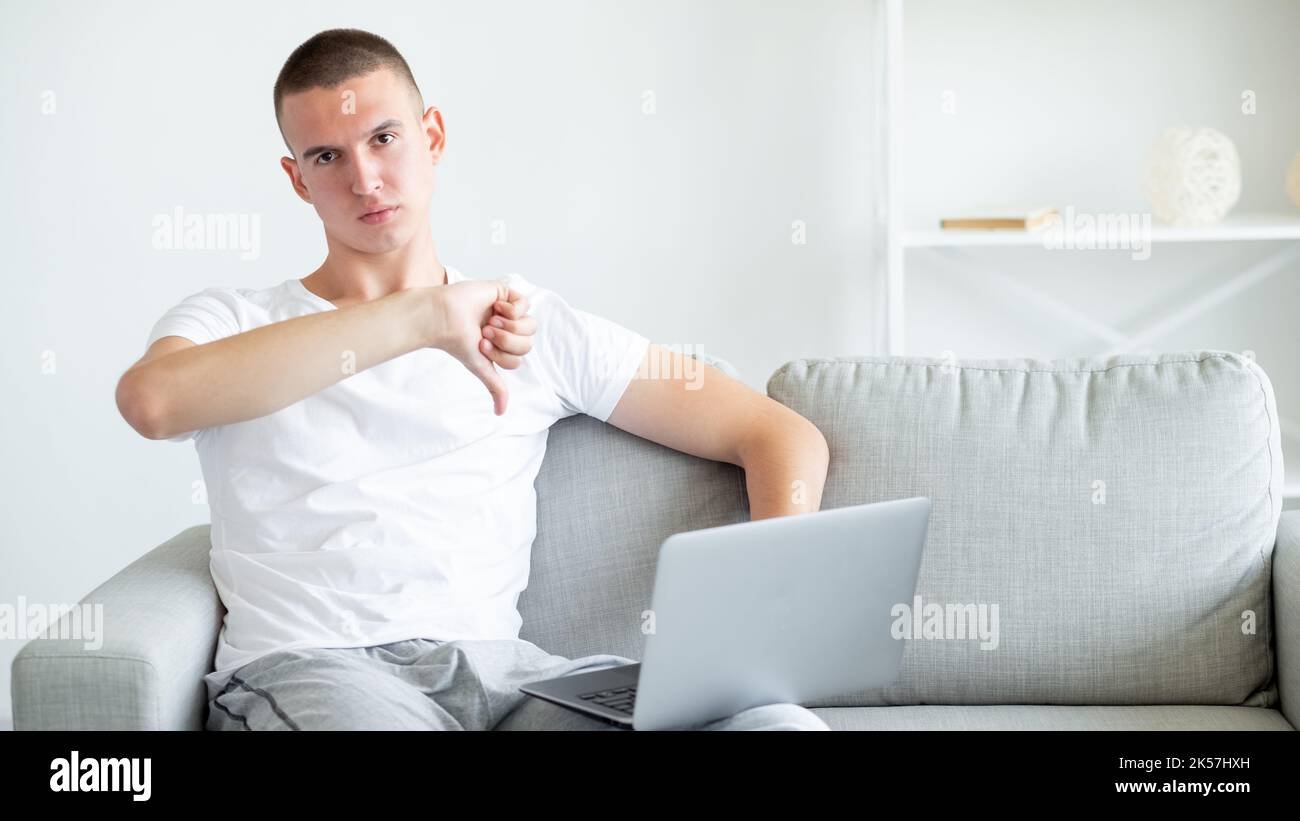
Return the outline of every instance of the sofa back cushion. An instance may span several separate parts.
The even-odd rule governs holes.
[[[807,359],[787,363],[769,379],[768,394],[818,425],[832,453],[822,509],[924,495],[934,503],[915,599],[898,615],[916,634],[907,641],[900,678],[892,685],[817,702],[817,706],[909,704],[1273,704],[1269,564],[1281,507],[1282,467],[1279,424],[1272,387],[1255,361],[1226,351],[1196,351],[1090,359],[939,360],[914,357]]]
[[[548,434],[547,450],[535,484],[538,500],[537,532],[532,550],[529,584],[518,600],[522,624],[519,636],[552,653],[570,658],[607,652],[639,660],[643,647],[643,613],[649,609],[657,556],[663,540],[674,533],[747,521],[749,516],[742,471],[734,465],[705,460],[658,445],[587,416],[577,415],[555,422]]]

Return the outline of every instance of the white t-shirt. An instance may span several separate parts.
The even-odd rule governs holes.
[[[211,574],[227,612],[218,640],[214,671],[206,677],[210,697],[223,688],[234,670],[267,653],[283,648],[369,646],[417,637],[445,640],[517,638],[521,624],[516,601],[527,583],[536,524],[535,482],[544,454],[550,425],[580,412],[605,422],[638,369],[650,341],[632,330],[572,307],[554,293],[512,273],[502,279],[527,296],[538,325],[531,350],[517,369],[498,369],[509,389],[507,413],[496,417],[488,389],[451,355],[432,347],[413,351],[349,376],[311,396],[261,418],[185,433],[170,441],[195,441],[211,510]],[[213,287],[188,296],[156,321],[146,344],[176,334],[200,344],[290,318],[338,309],[293,278],[263,290]],[[449,284],[466,278],[446,265]]]

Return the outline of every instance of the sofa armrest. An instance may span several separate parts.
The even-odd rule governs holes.
[[[1273,598],[1278,685],[1281,711],[1294,728],[1300,729],[1300,510],[1288,510],[1281,514],[1273,557]]]
[[[78,638],[34,638],[21,649],[11,665],[14,730],[82,730],[203,729],[206,707],[205,674],[211,671],[224,610],[209,573],[210,525],[192,526],[133,562],[84,598],[82,604],[103,605],[100,632],[87,642],[88,632],[77,631]]]

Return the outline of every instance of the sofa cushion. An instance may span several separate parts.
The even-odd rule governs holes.
[[[1270,559],[1281,508],[1282,465],[1279,422],[1270,381],[1254,360],[1224,351],[1197,351],[1090,359],[939,360],[912,356],[797,360],[782,367],[768,381],[768,394],[814,422],[827,437],[832,456],[821,509],[924,495],[934,503],[917,589],[921,635],[907,640],[900,678],[889,686],[816,702],[818,706],[950,704],[1204,704],[1270,706],[1276,703],[1271,647]],[[953,615],[985,616],[983,637],[958,637],[962,619],[945,625],[951,605]]]
[[[1225,731],[1291,731],[1295,730],[1282,714],[1274,709],[1253,707],[1168,705],[1158,706],[1092,706],[988,705],[976,706],[819,707],[812,710],[834,730],[886,731],[905,730],[962,730],[985,731],[1025,730],[1052,731],[1177,731],[1200,730]]]
[[[697,458],[662,446],[581,414],[555,422],[549,431],[546,454],[537,478],[537,531],[532,550],[529,581],[518,602],[522,622],[520,637],[552,653],[569,657],[609,653],[639,660],[643,650],[642,615],[650,606],[654,572],[660,543],[674,533],[747,521],[749,517],[743,470],[734,465]],[[701,354],[697,358],[737,379],[738,374],[727,361]]]

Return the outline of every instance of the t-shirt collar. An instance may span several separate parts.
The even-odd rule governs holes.
[[[336,310],[337,306],[307,289],[299,278],[290,278],[289,283],[298,293],[318,305]],[[447,284],[463,281],[465,277],[456,269],[452,266],[444,264],[447,276]]]

